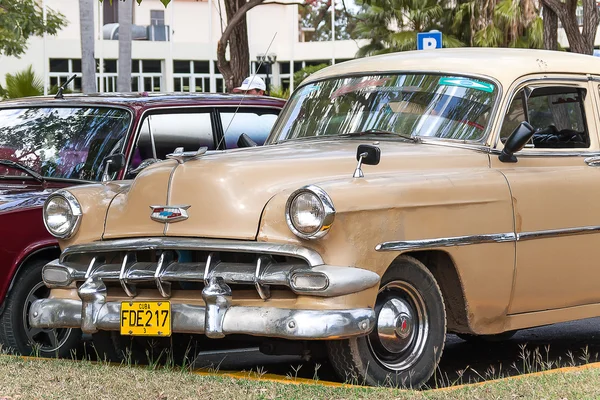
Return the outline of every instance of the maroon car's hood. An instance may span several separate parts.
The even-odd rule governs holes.
[[[26,208],[41,207],[48,196],[55,189],[45,189],[38,185],[14,184],[8,184],[0,182],[0,214]]]

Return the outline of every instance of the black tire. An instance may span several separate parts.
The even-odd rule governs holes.
[[[123,336],[118,332],[114,331],[100,331],[92,335],[92,339],[94,347],[98,360],[130,364],[161,364],[189,365],[195,360],[195,353],[198,349],[197,340],[191,335],[176,334],[169,338],[151,338]]]
[[[478,335],[462,333],[455,333],[459,338],[470,343],[476,344],[493,343],[498,343],[506,341],[511,339],[519,330],[514,330],[512,331],[508,331],[497,334],[485,335]]]
[[[81,329],[32,329],[29,324],[29,309],[32,301],[39,298],[46,298],[50,291],[43,283],[41,273],[43,266],[49,261],[45,260],[35,260],[24,266],[20,272],[6,300],[6,306],[0,318],[0,342],[4,347],[17,354],[29,356],[29,355],[45,357],[68,357],[72,356],[71,352],[81,345]]]
[[[382,277],[380,288],[375,307],[377,318],[373,331],[367,336],[328,342],[328,353],[330,361],[339,377],[346,382],[376,386],[385,386],[419,388],[427,382],[434,372],[441,357],[446,337],[446,317],[444,303],[440,288],[429,270],[419,261],[413,257],[401,256],[390,267]],[[387,330],[388,336],[380,336]]]

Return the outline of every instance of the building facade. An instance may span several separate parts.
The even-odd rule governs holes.
[[[225,90],[223,79],[216,66],[216,45],[226,24],[225,8],[221,0],[172,0],[166,8],[159,0],[143,0],[140,6],[133,0],[132,90],[136,92],[199,92],[204,91],[221,92]],[[270,0],[248,12],[247,18],[251,66],[250,73],[266,78],[268,69],[271,87],[294,88],[293,73],[308,65],[330,64],[354,58],[360,44],[352,40],[305,42],[298,21],[298,3],[291,0]],[[0,84],[4,84],[5,74],[18,72],[31,64],[38,76],[43,76],[47,87],[63,84],[72,74],[81,74],[81,54],[79,24],[79,2],[74,0],[44,0],[46,6],[64,14],[68,23],[56,36],[34,37],[29,40],[27,52],[19,58],[0,56]],[[94,1],[95,57],[97,61],[97,91],[102,92],[116,92],[118,45],[118,2]],[[274,55],[277,61],[270,67],[257,61],[260,54]],[[70,85],[71,90],[78,91],[81,87],[81,80],[79,76]]]

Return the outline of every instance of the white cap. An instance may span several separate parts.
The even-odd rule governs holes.
[[[253,77],[248,77],[243,81],[241,86],[234,89],[245,91],[255,89],[266,91],[266,85],[264,81],[260,77],[256,76],[251,76]]]

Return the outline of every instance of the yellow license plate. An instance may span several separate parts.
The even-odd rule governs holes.
[[[131,301],[121,303],[120,323],[121,329],[121,335],[144,336],[155,336],[166,337],[171,336],[171,309],[170,302],[166,301],[157,302],[151,301]]]

